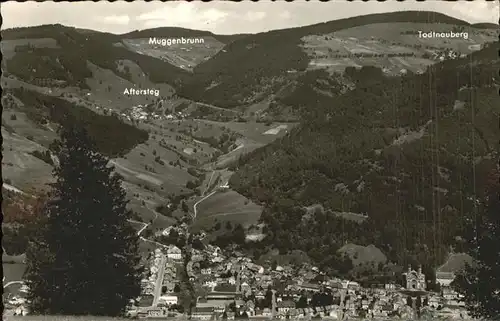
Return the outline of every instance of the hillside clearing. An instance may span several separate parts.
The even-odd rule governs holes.
[[[449,32],[455,25],[431,23],[376,23],[337,31],[332,33],[309,35],[302,38],[303,43],[302,48],[310,57],[309,69],[325,69],[331,72],[342,73],[349,66],[359,67],[363,66],[374,65],[381,67],[390,74],[399,74],[403,68],[415,72],[421,72],[428,66],[435,63],[434,59],[428,54],[437,51],[452,50],[460,54],[469,54],[476,50],[477,44],[481,48],[481,43],[494,41],[494,34],[489,30],[477,30],[469,27],[463,30],[469,34],[467,40],[459,37],[444,40],[439,38],[419,38],[417,31]],[[387,57],[383,55],[401,55],[398,57]],[[361,57],[354,55],[366,55]],[[376,54],[376,57],[369,57]]]
[[[217,193],[198,204],[197,209],[198,214],[194,226],[200,228],[209,227],[214,224],[216,220],[221,222],[230,221],[236,224],[241,224],[245,227],[249,226],[253,224],[257,224],[259,218],[262,212],[262,208],[235,191],[231,191]]]
[[[15,281],[21,281],[23,276],[26,269],[26,265],[21,263],[2,263],[5,280],[4,278],[3,283],[3,284],[7,284],[8,282]]]
[[[270,127],[264,123],[250,122],[219,122],[207,120],[196,120],[201,123],[210,124],[215,127],[223,127],[228,129],[233,132],[240,134],[248,140],[263,144],[267,144],[271,142],[285,134],[285,130],[280,130],[278,134],[270,135],[266,134],[266,132],[274,128],[278,127],[282,129],[286,129],[290,130],[298,124],[296,123],[273,123]]]
[[[380,249],[376,248],[374,245],[362,246],[350,243],[345,245],[341,248],[339,250],[340,253],[347,254],[352,260],[354,265],[357,266],[373,262],[376,264],[380,263],[386,263],[387,259]]]
[[[29,153],[36,150],[43,151],[37,144],[25,138],[14,133],[10,133],[2,126],[3,145],[4,151],[3,150],[2,168],[4,179],[9,179],[16,188],[28,193],[34,188],[41,189],[45,189],[45,184],[51,182],[51,176],[52,166],[32,155]]]
[[[122,42],[128,50],[141,54],[149,56],[166,61],[173,65],[183,69],[190,70],[200,63],[208,59],[219,52],[223,48],[225,44],[209,36],[202,36],[204,43],[190,44],[174,44],[170,46],[165,46],[149,44],[149,38],[124,39]]]
[[[128,70],[131,80],[124,79],[115,73],[109,70],[101,68],[87,61],[88,68],[92,71],[93,77],[87,78],[86,82],[90,89],[91,95],[86,99],[100,106],[105,106],[114,110],[120,111],[133,106],[153,103],[157,99],[163,97],[170,97],[172,93],[172,87],[166,84],[154,84],[147,78],[141,68],[136,64],[127,60],[123,60],[119,65]],[[146,89],[159,89],[159,97],[139,95],[127,95],[123,93],[127,88]]]

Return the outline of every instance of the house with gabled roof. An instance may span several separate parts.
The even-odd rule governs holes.
[[[194,318],[205,320],[210,320],[214,314],[215,312],[214,308],[212,307],[195,307],[192,312],[191,316]]]
[[[307,283],[303,283],[299,285],[299,289],[308,291],[319,292],[321,290],[321,286],[318,284]]]
[[[282,300],[282,301],[277,303],[278,312],[284,314],[288,313],[290,310],[295,309],[295,302],[291,300]]]

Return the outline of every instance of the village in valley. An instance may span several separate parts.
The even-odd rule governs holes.
[[[188,280],[181,275],[186,262],[183,251],[175,245],[166,245],[158,243],[159,247],[149,254],[145,273],[141,283],[142,295],[131,302],[127,313],[128,317],[151,318],[174,318],[185,317],[189,314],[184,303],[186,294],[182,288],[186,286],[186,282],[194,289],[195,301],[190,312],[193,319],[208,320],[241,319],[264,319],[315,318],[341,320],[352,317],[365,318],[377,318],[452,317],[465,318],[467,314],[462,297],[452,289],[451,284],[455,277],[458,265],[463,267],[471,258],[464,254],[451,254],[446,263],[436,269],[436,282],[439,286],[440,291],[431,291],[427,289],[429,282],[420,267],[410,267],[401,273],[403,284],[398,284],[396,274],[393,282],[382,284],[373,284],[364,287],[358,282],[352,280],[329,277],[317,267],[306,263],[299,265],[279,265],[274,261],[258,264],[238,251],[231,251],[229,255],[215,245],[204,244],[202,249],[191,249],[191,260],[186,264]],[[25,315],[29,312],[26,307],[26,300],[23,296],[28,288],[23,284],[19,296],[12,297],[5,303],[5,307],[16,315]],[[158,234],[168,235],[172,228],[168,228]],[[174,229],[179,232],[188,226],[184,224],[179,228]]]
[[[84,10],[60,24],[53,7],[41,12],[24,5],[2,30],[2,98],[2,152],[2,215],[3,319],[10,320],[88,321],[165,320],[463,320],[500,315],[500,268],[498,256],[500,202],[492,201],[500,187],[496,121],[500,78],[490,72],[500,68],[497,19],[480,17],[497,10],[497,6],[421,6],[364,14],[358,7],[306,9],[300,5],[260,11],[227,9],[217,3],[208,9],[189,2],[148,8],[134,4],[129,12],[121,4]],[[25,17],[42,17],[40,27]]]
[[[301,265],[279,265],[274,261],[257,264],[240,252],[234,251],[229,255],[217,246],[205,244],[203,249],[192,249],[191,260],[187,264],[188,280],[182,280],[180,275],[185,263],[182,249],[174,245],[163,246],[150,255],[148,274],[142,281],[143,293],[129,312],[132,316],[151,318],[179,317],[188,315],[183,301],[185,294],[180,283],[188,281],[195,290],[195,306],[190,310],[192,318],[207,320],[248,318],[253,319],[263,319],[316,318],[342,320],[351,317],[372,318],[397,317],[410,318],[423,316],[440,317],[452,316],[462,318],[466,317],[467,312],[459,294],[454,291],[450,285],[455,276],[457,266],[466,262],[469,258],[461,254],[451,254],[447,262],[436,270],[436,281],[441,291],[431,291],[427,289],[429,282],[420,267],[410,267],[401,273],[403,284],[399,284],[395,281],[382,284],[372,284],[365,288],[359,283],[351,280],[329,277],[318,268],[305,262]]]

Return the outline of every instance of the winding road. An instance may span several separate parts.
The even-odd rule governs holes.
[[[213,169],[211,176],[203,194],[202,193],[203,198],[197,201],[193,206],[193,220],[196,219],[197,215],[197,206],[203,201],[207,199],[216,193],[218,187],[213,191],[209,194],[205,196],[205,195],[209,188],[212,181],[214,175],[216,171],[214,170]],[[218,186],[220,187],[224,186],[222,185]]]
[[[211,196],[217,192],[217,190],[213,191],[212,192],[201,199],[194,204],[193,209],[194,214],[193,215],[193,219],[196,219],[197,215],[197,205]]]
[[[7,283],[3,286],[4,288],[4,289],[11,285],[16,284],[22,284],[20,285],[24,284],[24,281],[11,281]]]
[[[142,232],[152,224],[155,222],[159,215],[160,214],[156,211],[152,209],[147,205],[145,207],[154,213],[155,215],[154,219],[149,223],[140,222],[135,220],[129,219],[128,222],[139,224],[143,224],[143,227],[137,232],[137,236],[139,236],[140,240],[146,242],[154,244],[160,246],[164,248],[168,248],[169,247],[165,245],[145,238],[141,236]]]

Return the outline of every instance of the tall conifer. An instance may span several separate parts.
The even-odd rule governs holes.
[[[56,180],[48,203],[44,211],[45,223],[38,236],[31,241],[27,251],[28,268],[26,278],[29,289],[28,297],[33,313],[75,315],[103,315],[114,316],[121,315],[130,301],[140,295],[140,281],[143,268],[140,264],[140,256],[138,250],[138,237],[127,220],[132,213],[126,209],[125,191],[121,188],[121,179],[108,165],[108,159],[98,153],[92,140],[85,129],[68,120],[61,130],[61,139],[57,145],[59,164],[54,170]]]

